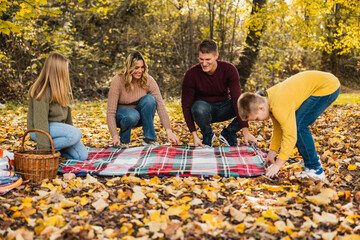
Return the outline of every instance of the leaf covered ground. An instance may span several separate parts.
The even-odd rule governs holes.
[[[344,104],[331,106],[316,122],[312,127],[317,149],[322,161],[327,177],[326,182],[315,182],[310,180],[300,181],[295,176],[301,172],[301,167],[297,164],[284,166],[277,179],[269,179],[265,177],[249,178],[199,178],[195,177],[179,178],[141,178],[130,176],[108,178],[87,176],[82,178],[67,174],[50,181],[39,183],[24,182],[20,187],[0,197],[0,239],[327,239],[360,239],[360,184],[359,179],[360,157],[360,108],[358,104]],[[87,147],[105,147],[110,141],[106,120],[106,103],[102,101],[96,102],[78,102],[73,109],[74,124],[83,131],[83,141]],[[1,148],[16,151],[20,146],[20,140],[26,129],[26,106],[8,104],[5,109],[0,109],[1,116],[0,127],[0,140]],[[191,144],[190,135],[183,120],[181,109],[178,102],[172,102],[167,105],[174,130],[181,140],[181,144]],[[252,122],[250,130],[258,138],[261,149],[267,150],[271,133],[271,122]],[[156,117],[156,130],[161,144],[166,144],[166,134]],[[142,130],[138,127],[132,134],[133,146],[139,145],[142,139]],[[217,135],[222,130],[223,124],[215,124]],[[36,144],[28,140],[24,143],[29,149]],[[296,160],[301,160],[295,149],[293,155]]]

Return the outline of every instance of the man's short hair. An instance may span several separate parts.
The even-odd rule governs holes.
[[[256,114],[257,112],[257,107],[262,103],[264,103],[264,97],[261,96],[254,93],[252,93],[246,92],[239,97],[237,104],[240,118],[243,120],[247,120],[248,119],[250,114]]]
[[[215,52],[216,53],[218,52],[218,48],[216,42],[210,39],[206,39],[204,40],[200,43],[198,47],[198,51],[202,53],[211,53]]]

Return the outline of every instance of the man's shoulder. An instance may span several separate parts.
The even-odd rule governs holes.
[[[186,74],[190,74],[197,73],[200,71],[201,71],[201,67],[199,63],[197,64],[196,64],[190,67],[186,72]]]
[[[223,60],[218,60],[217,62],[219,67],[226,69],[236,69],[235,65],[227,61]]]

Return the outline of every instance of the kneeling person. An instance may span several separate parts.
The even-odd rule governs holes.
[[[227,145],[233,146],[238,144],[236,134],[241,128],[243,133],[245,143],[257,141],[254,137],[248,130],[248,123],[239,117],[236,105],[241,92],[239,75],[234,65],[228,62],[217,60],[219,55],[216,42],[209,40],[204,40],[199,46],[198,50],[199,58],[199,63],[191,67],[185,74],[182,86],[182,107],[185,120],[188,127],[193,137],[195,146],[211,146],[215,136],[210,124],[217,122],[222,122],[234,118],[232,122],[225,128],[222,131],[219,138]],[[203,138],[202,144],[197,132],[194,122],[200,127]]]
[[[310,132],[309,127],[336,99],[340,92],[340,83],[337,77],[329,73],[318,71],[305,71],[295,75],[276,85],[266,90],[266,97],[251,93],[246,93],[241,96],[238,101],[239,114],[242,119],[252,121],[260,121],[267,120],[271,117],[274,127],[269,152],[264,164],[271,164],[266,171],[266,176],[270,177],[274,177],[289,157],[293,149],[296,145],[300,154],[303,158],[305,166],[305,170],[298,176],[302,178],[312,178],[318,180],[324,180],[325,176],[321,162],[316,152],[314,141]],[[280,148],[276,162],[275,158]]]
[[[161,121],[166,130],[168,140],[174,144],[178,144],[180,139],[172,132],[169,118],[158,86],[156,82],[148,73],[148,67],[143,57],[140,52],[136,51],[130,54],[127,58],[123,70],[113,78],[110,88],[108,99],[107,114],[107,121],[112,140],[110,144],[126,148],[131,140],[131,129],[138,126],[143,126],[143,145],[158,145],[156,141],[157,138],[154,127],[154,120],[155,112],[157,111]],[[120,128],[120,133],[117,132],[117,127]]]

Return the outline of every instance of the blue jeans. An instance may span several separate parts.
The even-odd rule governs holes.
[[[340,88],[333,93],[329,95],[323,96],[311,96],[303,102],[296,112],[297,136],[297,141],[296,145],[300,154],[304,160],[305,167],[309,169],[318,169],[322,167],[320,160],[316,152],[314,141],[310,132],[309,126],[313,124],[318,117],[324,112],[326,108],[334,102],[338,96],[340,92]]]
[[[143,137],[149,139],[154,140],[157,138],[154,127],[154,123],[153,123],[157,105],[156,99],[152,95],[148,94],[141,98],[139,102],[135,108],[127,107],[118,107],[116,114],[116,123],[118,128],[120,128],[120,132],[119,135],[122,143],[128,144],[131,140],[131,129],[139,126],[143,126]]]
[[[211,123],[222,122],[234,118],[232,122],[228,125],[227,130],[236,134],[241,128],[236,117],[235,111],[233,107],[231,99],[221,102],[210,103],[202,100],[196,100],[192,106],[191,110],[193,118],[195,122],[199,127],[203,136],[213,136],[213,131],[210,125]]]
[[[68,124],[57,122],[50,122],[49,125],[50,135],[52,138],[54,145],[56,151],[60,151],[61,155],[67,159],[72,159],[84,161],[88,158],[88,152],[86,148],[81,141],[82,134],[80,130],[73,126]],[[30,132],[31,137],[36,141],[36,136],[35,132]]]

